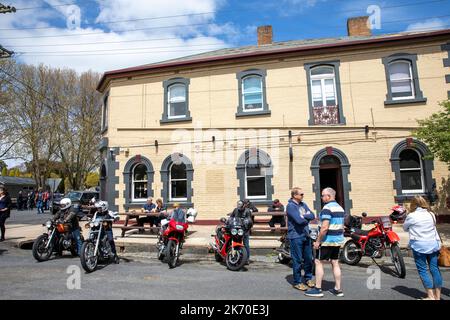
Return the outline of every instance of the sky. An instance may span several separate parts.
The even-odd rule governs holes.
[[[93,70],[102,73],[106,71],[141,65],[222,48],[255,45],[257,41],[256,28],[262,25],[273,25],[273,41],[282,41],[347,36],[346,22],[349,17],[369,15],[374,26],[372,34],[380,34],[422,30],[434,30],[450,28],[450,0],[263,0],[91,0],[0,0],[1,4],[14,6],[17,12],[0,15],[0,45],[15,52],[15,57],[18,61],[31,64],[43,64],[61,68],[72,68],[79,72]],[[15,161],[9,161],[8,165],[14,165]]]
[[[346,36],[346,19],[353,16],[371,15],[381,22],[372,33],[376,34],[391,33],[416,30],[435,30],[450,27],[450,0],[393,0],[389,1],[367,0],[248,0],[244,1],[236,0],[32,0],[8,1],[0,0],[3,5],[12,5],[17,9],[16,13],[0,15],[0,45],[15,52],[18,61],[34,64],[42,63],[56,67],[69,67],[81,72],[91,69],[100,72],[145,64],[227,47],[235,47],[257,44],[256,27],[262,25],[273,25],[274,41],[292,40]]]

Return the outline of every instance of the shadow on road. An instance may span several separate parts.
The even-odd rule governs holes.
[[[382,265],[378,264],[374,259],[374,265],[378,266],[382,273],[395,277],[399,277],[394,269],[394,268],[393,264],[384,264]],[[362,268],[366,269],[373,266],[373,264],[365,263],[359,263],[356,265],[350,267],[355,267]]]
[[[4,254],[2,253],[8,252],[8,250],[4,249],[0,249],[0,256]]]
[[[415,288],[410,288],[403,286],[396,286],[391,289],[398,292],[401,294],[417,299],[419,299],[426,296],[425,292],[423,291],[421,291]]]
[[[335,288],[334,287],[335,283],[330,281],[324,280],[322,280],[322,290],[324,291]],[[292,286],[294,285],[293,275],[292,274],[285,276],[286,281]]]

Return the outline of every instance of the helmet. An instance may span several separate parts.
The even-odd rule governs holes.
[[[65,210],[71,207],[72,206],[72,202],[70,198],[63,198],[62,200],[61,198],[60,204],[60,208],[61,210]]]
[[[90,201],[91,206],[93,204],[95,204],[96,200],[94,196]]]
[[[406,216],[406,213],[407,211],[405,207],[401,205],[396,205],[391,208],[391,212],[390,217],[393,221],[403,220]]]
[[[99,201],[95,203],[95,207],[97,208],[99,212],[104,212],[108,211],[108,203],[105,201]]]
[[[244,202],[240,200],[237,202],[237,208],[239,209],[243,209],[244,205]]]
[[[186,214],[187,220],[187,221],[192,223],[196,221],[195,220],[197,215],[197,210],[193,208],[189,208]]]

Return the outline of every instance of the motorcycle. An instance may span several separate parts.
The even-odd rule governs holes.
[[[228,224],[226,218],[221,218],[220,220],[223,224],[216,226],[215,242],[210,244],[214,251],[216,261],[219,262],[225,260],[228,269],[232,271],[238,271],[247,263],[248,257],[248,253],[243,242],[245,232],[242,219],[237,218],[231,219]]]
[[[78,256],[76,239],[72,235],[71,224],[58,220],[59,221],[48,220],[43,226],[47,227],[47,232],[39,236],[34,242],[32,248],[33,257],[38,261],[41,262],[49,260],[54,251],[58,255],[62,255],[63,251],[70,251],[73,256]],[[82,242],[84,237],[81,234]]]
[[[278,253],[278,261],[282,264],[289,264],[292,259],[290,252],[290,242],[288,238],[287,240],[287,233],[281,236],[279,240],[281,243],[280,247],[276,249]],[[315,228],[314,229],[310,229],[309,237],[311,241],[312,253],[313,258],[314,260],[316,250],[313,247],[313,243],[317,240],[318,234],[318,230],[319,229]],[[313,275],[315,272],[315,265],[313,262]]]
[[[177,266],[181,250],[185,241],[186,236],[189,223],[194,223],[197,212],[194,208],[190,208],[186,214],[186,222],[180,222],[173,219],[165,219],[161,220],[161,226],[158,243],[157,244],[158,259],[168,264],[170,268],[174,268]]]
[[[393,215],[378,218],[369,222],[375,226],[369,231],[361,230],[362,224],[362,217],[367,217],[367,213],[363,212],[361,217],[356,217],[352,216],[344,229],[344,236],[350,238],[344,245],[342,252],[342,260],[349,265],[354,265],[358,264],[363,256],[367,256],[373,258],[381,258],[388,250],[395,268],[395,272],[399,278],[405,278],[406,274],[405,264],[401,253],[399,244],[400,238],[392,229],[391,218],[395,224],[399,218]]]
[[[81,264],[84,270],[89,273],[95,271],[99,262],[106,262],[110,261],[114,258],[116,258],[113,252],[106,233],[106,229],[110,228],[111,223],[119,219],[117,213],[110,212],[104,215],[99,215],[97,211],[92,218],[88,218],[88,223],[86,223],[85,228],[90,229],[88,238],[83,243],[80,256]]]

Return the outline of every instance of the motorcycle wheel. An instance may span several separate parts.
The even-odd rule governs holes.
[[[53,251],[53,246],[51,243],[46,249],[45,246],[47,245],[48,241],[48,235],[43,235],[39,236],[34,242],[32,248],[33,257],[39,262],[48,261]]]
[[[358,264],[362,257],[362,255],[361,251],[355,251],[360,249],[357,243],[352,240],[350,240],[345,243],[343,250],[342,258],[343,262],[349,265],[354,265]]]
[[[95,271],[97,267],[98,263],[98,256],[93,254],[95,250],[95,246],[92,242],[88,241],[83,243],[81,250],[80,258],[81,264],[84,270],[88,273]]]
[[[170,268],[175,268],[177,264],[178,260],[177,249],[177,243],[173,240],[169,240],[168,243],[167,248],[167,252],[166,254],[167,258],[167,262]]]
[[[238,248],[234,249],[235,254],[233,256],[233,252],[232,248],[229,249],[227,253],[226,260],[226,264],[228,269],[232,271],[237,271],[241,269],[244,266],[248,259],[248,255],[247,250],[243,247],[236,247]]]
[[[395,244],[391,245],[391,255],[392,261],[394,264],[396,271],[398,277],[403,279],[406,275],[406,269],[403,257],[401,253],[400,248],[398,244]]]

